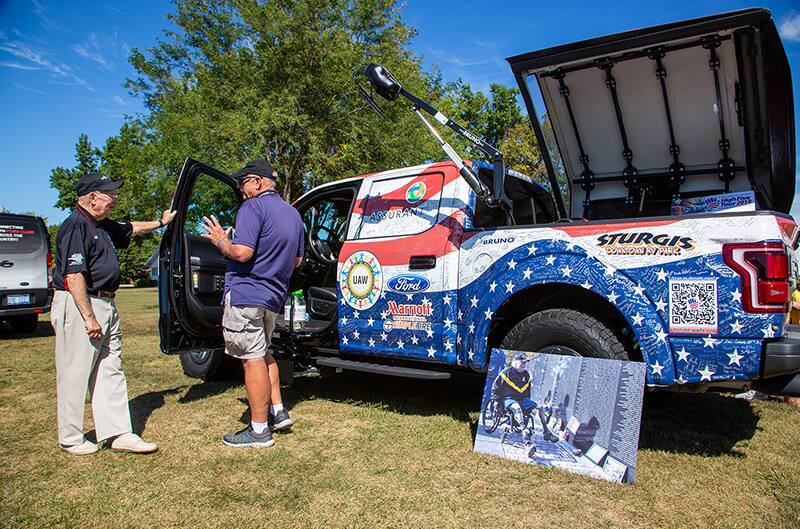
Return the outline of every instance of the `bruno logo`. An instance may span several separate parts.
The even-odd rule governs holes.
[[[430,281],[426,278],[422,276],[414,274],[402,274],[404,275],[393,276],[387,283],[388,289],[396,292],[407,293],[412,293],[421,292],[427,290],[430,285]]]

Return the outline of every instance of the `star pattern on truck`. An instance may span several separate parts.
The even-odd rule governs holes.
[[[740,365],[740,360],[744,357],[738,353],[738,349],[734,349],[735,350],[731,353],[726,354],[730,358],[729,365],[734,365],[732,364]]]
[[[648,385],[708,382],[713,374],[713,381],[757,377],[760,369],[761,337],[778,336],[783,332],[781,315],[743,313],[738,278],[717,255],[707,255],[685,261],[678,261],[670,266],[661,265],[631,269],[616,267],[599,259],[574,238],[571,253],[564,253],[566,243],[562,237],[532,241],[520,240],[518,245],[495,257],[495,265],[482,269],[480,275],[466,277],[459,271],[458,283],[445,290],[428,289],[422,298],[385,289],[381,292],[381,302],[357,315],[345,305],[339,306],[340,334],[349,329],[347,344],[341,339],[342,350],[375,354],[388,354],[410,358],[419,357],[468,366],[480,370],[488,360],[487,337],[500,306],[513,296],[524,295],[526,288],[554,283],[569,283],[602,296],[624,315],[645,356]],[[719,329],[730,330],[729,334],[670,335],[669,280],[690,276],[699,266],[716,274],[719,323]],[[420,324],[395,326],[387,305],[391,301],[398,303],[431,304],[431,314]],[[487,252],[486,246],[475,246],[477,252]],[[357,327],[361,338],[354,339],[352,332]],[[385,325],[375,325],[376,319]]]

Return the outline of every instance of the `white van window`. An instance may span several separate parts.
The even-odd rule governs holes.
[[[31,253],[39,249],[45,243],[40,224],[37,220],[33,219],[4,217],[0,217],[0,254],[24,254]]]

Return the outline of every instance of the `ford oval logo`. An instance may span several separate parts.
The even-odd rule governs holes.
[[[414,274],[405,274],[401,275],[395,276],[388,281],[387,285],[389,289],[396,292],[409,293],[421,292],[427,290],[430,285],[430,281],[426,278],[422,276]]]

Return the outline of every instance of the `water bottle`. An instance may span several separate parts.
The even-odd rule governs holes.
[[[292,314],[293,303],[294,297],[293,293],[287,296],[286,301],[284,305],[284,320],[286,325],[289,326],[290,318]]]
[[[302,329],[304,322],[308,321],[309,317],[306,308],[306,303],[301,290],[299,290],[292,293],[294,300],[294,304],[293,327],[296,332]]]

